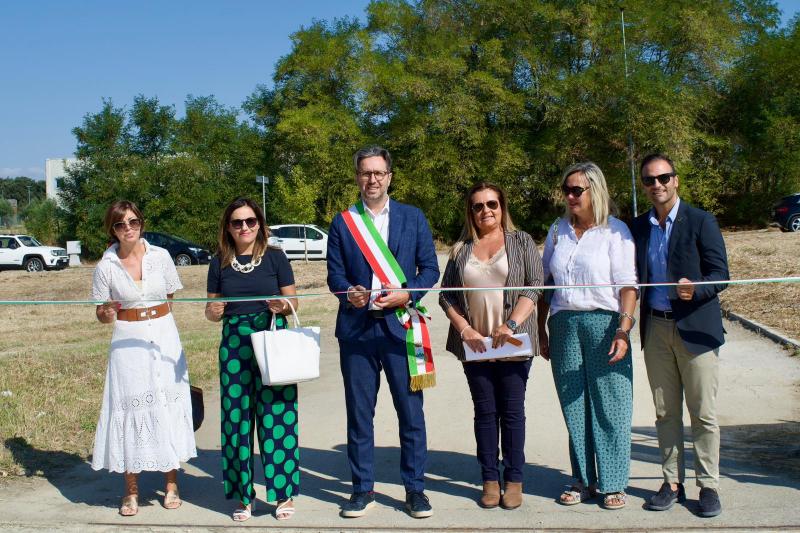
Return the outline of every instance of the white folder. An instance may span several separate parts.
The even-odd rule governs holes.
[[[507,341],[503,346],[496,348],[492,348],[492,338],[488,337],[483,340],[486,351],[482,353],[474,352],[465,341],[463,344],[467,361],[472,361],[523,356],[532,356],[533,354],[530,337],[527,333],[513,334],[512,337],[521,343],[518,347]]]

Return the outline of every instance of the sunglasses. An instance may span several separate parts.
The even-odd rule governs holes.
[[[561,186],[561,190],[565,197],[571,195],[575,198],[579,198],[584,192],[589,190],[590,187],[570,186],[564,184]]]
[[[123,221],[117,222],[112,225],[113,232],[118,232],[123,231],[128,228],[135,230],[140,229],[142,224],[142,220],[138,218],[134,218],[127,221]]]
[[[229,222],[232,228],[238,230],[242,229],[245,224],[249,228],[253,228],[257,227],[259,223],[257,217],[249,217],[245,219],[233,219]]]
[[[671,172],[653,176],[641,176],[642,183],[646,186],[654,186],[656,179],[662,185],[668,184],[672,178],[678,174],[672,172]]]
[[[482,212],[485,207],[491,210],[495,210],[499,208],[499,202],[496,200],[490,200],[484,203],[482,202],[472,204],[471,208],[473,213],[477,214]]]

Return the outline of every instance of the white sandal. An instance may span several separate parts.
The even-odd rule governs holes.
[[[240,507],[233,511],[232,516],[233,521],[237,522],[241,522],[249,520],[252,516],[255,506],[255,499],[250,504],[245,506],[244,504],[240,502]]]
[[[289,498],[289,499],[279,502],[275,510],[275,518],[278,520],[288,520],[294,515],[296,510],[293,505],[293,499]]]
[[[576,486],[568,486],[566,490],[563,491],[558,500],[560,504],[567,506],[575,505],[596,497],[597,494],[595,490],[591,489],[583,488]],[[568,500],[563,497],[569,496]]]

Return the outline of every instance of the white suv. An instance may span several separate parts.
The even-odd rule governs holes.
[[[30,272],[39,272],[45,270],[62,269],[68,266],[69,260],[65,249],[43,245],[34,238],[26,235],[0,235],[0,270],[13,269],[24,269]]]
[[[295,224],[270,226],[271,235],[268,244],[280,247],[289,259],[326,259],[328,235],[327,231],[315,225]]]

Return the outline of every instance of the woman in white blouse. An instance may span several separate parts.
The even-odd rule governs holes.
[[[165,472],[166,482],[163,507],[176,510],[181,504],[177,484],[177,470],[182,462],[196,456],[187,365],[168,299],[182,286],[169,253],[141,238],[144,222],[141,211],[130,201],[118,201],[111,205],[105,215],[105,228],[113,243],[105,252],[94,273],[92,299],[106,302],[96,307],[96,316],[101,323],[114,323],[102,407],[96,431],[92,464],[94,470],[106,469],[124,474],[125,493],[118,512],[124,516],[132,516],[138,513],[138,494],[137,475],[144,470]]]
[[[539,342],[542,355],[551,359],[553,375],[569,436],[569,450],[574,484],[561,494],[558,502],[570,506],[596,496],[598,491],[604,494],[603,506],[609,509],[619,509],[625,506],[630,463],[632,403],[632,369],[629,334],[634,324],[633,314],[637,298],[634,242],[626,225],[610,214],[612,206],[603,172],[593,162],[575,164],[564,172],[561,187],[566,203],[566,214],[552,225],[545,242],[543,261],[545,280],[552,276],[555,285],[595,285],[599,287],[555,290],[549,308],[540,300],[539,319]],[[609,284],[623,285],[622,288],[601,287]]]

